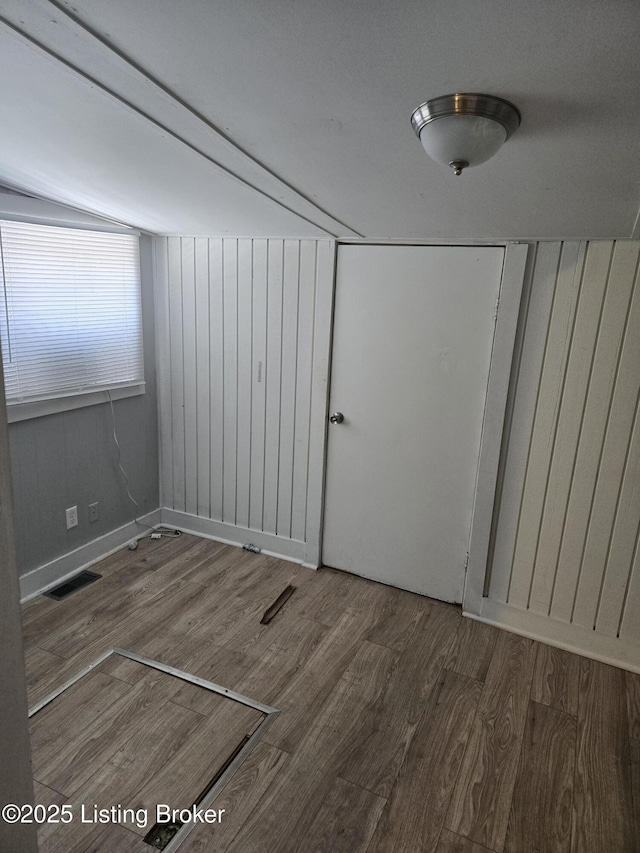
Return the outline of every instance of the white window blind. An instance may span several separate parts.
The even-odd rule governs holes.
[[[2,279],[0,283],[0,331],[7,401],[11,404],[48,399],[141,383],[143,379],[143,365],[139,251],[137,236],[40,225],[0,220],[0,255]]]

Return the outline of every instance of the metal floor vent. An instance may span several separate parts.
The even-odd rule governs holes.
[[[102,577],[101,575],[88,571],[84,571],[60,585],[42,594],[56,600],[63,599],[80,589]]]

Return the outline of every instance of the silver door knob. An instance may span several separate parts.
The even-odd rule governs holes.
[[[336,412],[331,414],[329,419],[332,424],[339,424],[343,423],[344,419],[344,415],[340,412]]]

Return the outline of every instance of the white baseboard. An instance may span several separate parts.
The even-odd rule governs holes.
[[[480,615],[464,612],[465,616],[562,649],[611,665],[640,674],[640,646],[623,639],[614,637],[538,614],[484,598],[480,610]]]
[[[95,539],[90,542],[27,573],[20,578],[20,595],[23,603],[57,585],[70,577],[119,550],[131,540],[140,538],[149,532],[133,521]],[[144,524],[153,527],[160,525],[161,511],[157,509],[140,518]]]
[[[173,527],[185,532],[233,545],[240,546],[247,544],[257,545],[264,554],[304,565],[306,546],[304,542],[286,538],[222,522],[216,521],[184,512],[164,507],[161,510],[161,525]]]

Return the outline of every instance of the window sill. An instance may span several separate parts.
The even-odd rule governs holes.
[[[97,391],[90,391],[59,397],[34,401],[7,404],[7,417],[8,423],[12,423],[104,403],[108,402],[108,396],[105,389]],[[145,394],[145,383],[141,382],[134,385],[115,387],[108,389],[112,400],[116,400]]]

